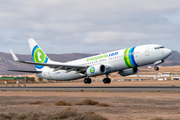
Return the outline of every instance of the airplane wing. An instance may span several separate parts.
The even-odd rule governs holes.
[[[21,72],[34,73],[42,73],[42,71],[33,71],[21,70],[7,70],[10,71],[17,72]]]
[[[15,54],[14,54],[12,50],[10,50],[10,51],[12,55],[14,60],[17,62],[28,64],[39,65],[43,66],[47,66],[51,68],[54,68],[54,71],[62,69],[60,70],[67,70],[67,72],[74,71],[76,71],[80,73],[86,71],[86,69],[90,66],[83,66],[77,65],[73,65],[62,63],[57,63],[59,64],[55,63],[57,64],[51,63],[40,63],[29,61],[25,61],[19,60]]]

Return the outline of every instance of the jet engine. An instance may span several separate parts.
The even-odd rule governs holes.
[[[96,65],[89,67],[86,71],[86,72],[89,77],[99,75],[105,74],[106,72],[106,67],[103,65]]]
[[[131,69],[127,69],[120,71],[119,70],[119,74],[122,76],[126,76],[138,73],[138,68],[129,68]]]

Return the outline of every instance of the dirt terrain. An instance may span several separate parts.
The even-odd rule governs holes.
[[[147,80],[145,81],[113,81],[109,84],[105,84],[101,81],[94,81],[90,84],[84,84],[84,82],[83,81],[75,82],[77,81],[70,82],[66,82],[50,83],[35,83],[37,84],[33,83],[19,84],[10,84],[4,85],[6,84],[0,84],[0,87],[4,87],[5,86],[10,87],[14,86],[12,87],[20,87],[18,86],[24,87],[24,86],[28,87],[37,86],[41,87],[46,86],[54,87],[69,86],[172,86],[170,87],[180,86],[180,81],[178,80],[171,80],[163,81],[151,80]]]
[[[12,112],[17,113],[22,113],[30,111],[37,113],[44,113],[49,114],[58,113],[58,112],[68,108],[75,109],[80,113],[91,111],[94,111],[95,113],[107,118],[110,120],[164,120],[168,119],[169,120],[180,120],[180,103],[179,105],[180,97],[180,93],[168,92],[130,92],[132,93],[126,92],[29,92],[8,92],[0,91],[0,113],[8,113]],[[96,101],[100,103],[105,103],[111,106],[109,107],[100,106],[86,105],[74,105],[86,99],[90,99]],[[57,102],[61,100],[64,101],[70,101],[73,106],[55,106],[56,101]],[[37,101],[42,101],[42,103],[33,105],[29,104]]]
[[[57,113],[70,107],[73,110],[77,110],[77,112],[82,113],[92,111],[95,113],[107,118],[110,120],[180,120],[180,103],[179,105],[180,97],[180,91],[174,92],[160,92],[162,91],[156,92],[59,92],[61,91],[56,92],[52,92],[20,91],[22,92],[14,91],[0,91],[0,113],[12,113],[10,112],[19,113],[23,113],[31,111],[38,113],[52,114]],[[68,82],[68,81],[63,82],[51,83],[40,83],[32,84],[34,83],[18,84],[24,87],[24,85],[29,86],[180,86],[180,82],[178,79],[177,81],[173,80],[161,81],[153,80],[153,78],[149,78],[149,80],[143,81],[113,81],[109,84],[105,84],[101,81],[94,81],[90,84],[84,84],[82,79]],[[138,74],[145,75],[151,75],[158,74],[164,72],[180,73],[180,66],[173,67],[160,67],[160,71],[157,72],[152,69],[154,68],[140,68]],[[100,103],[105,103],[109,105],[109,107],[92,105],[74,105],[77,103],[87,99],[91,99]],[[55,106],[56,101],[57,102],[61,100],[64,101],[70,101],[73,106]],[[116,73],[110,74],[110,78],[115,80],[122,79],[129,79],[129,77],[122,77]],[[92,78],[92,80],[104,78],[106,76],[99,76],[95,78]],[[19,85],[13,84],[7,84],[8,87],[15,86]],[[29,104],[38,101],[43,102],[39,104]],[[6,86],[2,84],[0,86]],[[29,76],[34,76],[33,74]]]

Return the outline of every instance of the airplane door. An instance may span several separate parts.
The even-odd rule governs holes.
[[[146,47],[145,52],[145,56],[149,56],[149,47]]]

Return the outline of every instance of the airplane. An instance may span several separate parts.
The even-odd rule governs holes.
[[[138,73],[138,67],[150,64],[154,64],[154,70],[158,71],[159,69],[158,65],[164,62],[164,61],[167,57],[171,55],[172,51],[169,49],[161,45],[154,44],[142,45],[128,48],[97,55],[85,58],[67,62],[63,63],[50,60],[50,59],[35,41],[33,38],[29,39],[28,40],[33,59],[33,61],[27,61],[19,60],[17,56],[16,56],[11,49],[10,52],[11,52],[13,59],[17,62],[35,65],[36,69],[36,71],[21,70],[9,70],[7,71],[22,72],[35,73],[36,77],[43,78],[47,80],[51,80],[64,81],[74,80],[82,78],[84,78],[84,83],[89,85],[92,81],[90,77],[93,77],[105,74],[106,78],[102,79],[105,84],[109,84],[112,80],[107,76],[111,73],[116,72],[122,76],[126,76]]]

